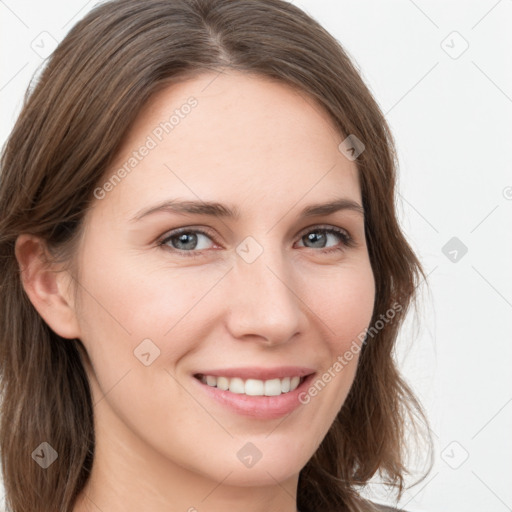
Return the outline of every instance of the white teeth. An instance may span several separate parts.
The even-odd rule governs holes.
[[[264,395],[264,382],[260,380],[252,379],[248,379],[245,383],[245,394],[249,395],[258,396]]]
[[[300,377],[292,377],[290,383],[290,389],[293,390],[297,388],[300,382]]]
[[[296,389],[299,385],[301,381],[301,377],[297,376],[291,377],[286,377],[282,379],[277,378],[264,381],[256,379],[250,379],[244,380],[237,377],[231,378],[206,375],[202,375],[200,380],[204,383],[212,387],[216,387],[221,390],[226,390],[238,394],[244,394],[252,396],[277,396],[283,393],[287,393]]]
[[[224,377],[217,377],[216,381],[216,387],[222,390],[228,390],[229,388],[229,379]],[[210,385],[212,384],[207,384]]]
[[[235,393],[239,394],[243,394],[245,393],[245,389],[244,382],[242,379],[238,378],[233,378],[230,380],[229,387],[229,391]]]
[[[277,396],[281,394],[281,380],[277,378],[275,379],[265,381],[265,395],[268,396]]]

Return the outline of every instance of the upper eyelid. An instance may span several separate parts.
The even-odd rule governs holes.
[[[343,227],[326,224],[317,224],[302,229],[297,236],[316,230],[314,229],[330,231],[331,230],[338,232],[344,233],[348,238],[352,239],[352,236],[349,230]]]

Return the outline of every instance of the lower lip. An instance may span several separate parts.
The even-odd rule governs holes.
[[[315,374],[311,374],[305,378],[295,390],[276,396],[255,396],[233,393],[229,391],[216,388],[203,383],[198,379],[194,377],[192,378],[208,396],[235,412],[239,414],[261,419],[275,419],[289,414],[303,404],[299,401],[299,395],[308,388]]]

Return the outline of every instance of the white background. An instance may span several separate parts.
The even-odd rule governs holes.
[[[512,314],[512,65],[512,0],[453,1],[401,0],[392,1],[294,0],[295,4],[310,13],[341,42],[358,67],[386,116],[396,139],[400,157],[399,208],[404,230],[429,275],[429,289],[422,284],[423,305],[418,315],[409,317],[409,326],[402,332],[398,357],[405,374],[426,408],[436,443],[436,465],[423,483],[407,491],[400,504],[409,511],[505,512],[512,509],[512,371]],[[0,0],[0,141],[3,145],[20,109],[24,91],[43,57],[96,2],[80,0],[50,1]],[[385,494],[377,488],[371,491],[376,500],[386,502]],[[457,245],[443,248],[455,236]],[[459,243],[468,247],[463,256]]]

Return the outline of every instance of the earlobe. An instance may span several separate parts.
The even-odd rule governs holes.
[[[69,283],[71,279],[67,271],[59,268],[50,261],[44,240],[33,235],[22,234],[16,239],[15,252],[19,267],[22,285],[29,299],[40,315],[52,330],[62,337],[72,339],[81,337],[73,302],[71,298]]]

